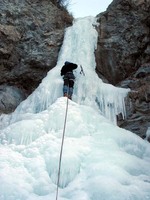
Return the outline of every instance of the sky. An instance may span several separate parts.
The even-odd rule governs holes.
[[[70,11],[73,15],[76,18],[88,16],[95,16],[100,13],[106,10],[109,5],[112,1],[113,0],[70,0],[69,3],[69,7],[68,7]]]

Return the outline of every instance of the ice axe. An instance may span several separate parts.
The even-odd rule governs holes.
[[[82,65],[80,65],[81,70],[80,73],[81,75],[82,73],[85,77],[85,75]]]

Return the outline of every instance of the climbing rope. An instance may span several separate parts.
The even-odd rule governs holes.
[[[64,140],[66,125],[67,120],[68,106],[68,98],[67,96],[66,110],[65,114],[65,118],[63,132],[61,146],[61,148],[59,160],[59,165],[58,172],[57,187],[56,196],[56,200],[58,199],[58,192],[60,179],[60,175],[61,165],[62,156],[63,148]]]

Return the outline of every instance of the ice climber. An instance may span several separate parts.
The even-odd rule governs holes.
[[[63,94],[64,96],[70,98],[68,99],[72,99],[73,89],[75,78],[74,73],[73,75],[73,70],[77,68],[78,66],[77,64],[71,63],[67,61],[66,61],[63,66],[61,70],[61,76],[63,76],[64,83],[63,88]]]

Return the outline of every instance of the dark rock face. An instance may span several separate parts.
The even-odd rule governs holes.
[[[10,90],[9,86],[14,86],[14,88],[21,90],[25,93],[24,97],[28,95],[38,86],[41,81],[46,75],[48,71],[54,67],[57,61],[58,53],[60,49],[63,39],[64,33],[64,29],[72,23],[72,18],[65,10],[60,7],[55,5],[49,0],[2,0],[0,3],[0,73],[0,86],[5,89],[0,91],[0,97],[3,96],[5,91],[7,91],[6,84]],[[5,105],[5,109],[1,109],[0,105],[0,111],[7,112],[10,110],[8,106]],[[12,104],[12,110],[16,109],[16,104],[14,104],[14,108]]]
[[[131,131],[139,135],[144,138],[147,129],[150,125],[150,11],[150,4],[149,0],[114,0],[110,5],[107,10],[108,11],[102,13],[98,16],[98,20],[100,24],[98,30],[99,35],[98,42],[98,47],[96,53],[96,60],[97,64],[96,71],[100,77],[105,77],[105,81],[106,81],[114,85],[124,87],[132,89],[131,90],[127,104],[127,118],[124,122],[119,116],[118,119],[118,125]]]
[[[148,64],[142,65],[134,74],[124,81],[121,82],[120,85],[121,86],[129,87],[131,90],[130,94],[129,92],[129,97],[128,99],[130,103],[130,106],[127,107],[127,119],[124,121],[121,120],[121,124],[120,122],[121,127],[126,128],[130,130],[135,133],[139,134],[142,138],[145,138],[147,136],[145,135],[148,128],[149,126],[150,128],[150,63]]]
[[[3,85],[1,86],[0,87],[0,113],[9,113],[13,111],[15,106],[16,108],[26,97],[22,90],[14,86]]]

